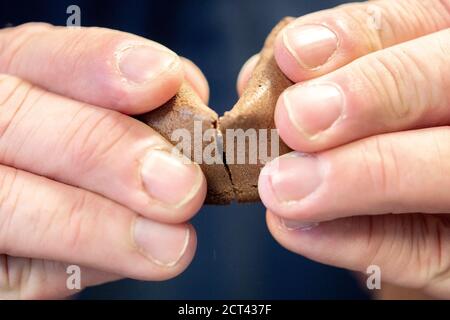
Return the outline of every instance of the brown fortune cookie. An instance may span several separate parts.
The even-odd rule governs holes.
[[[189,85],[185,83],[173,98],[163,106],[149,113],[140,116],[139,119],[149,125],[169,141],[176,145],[180,141],[172,139],[172,133],[177,129],[183,128],[192,133],[192,146],[190,154],[183,150],[187,156],[194,160],[203,158],[201,154],[195,154],[194,140],[198,141],[194,135],[194,127],[199,125],[202,133],[207,131],[216,133],[208,135],[208,139],[201,139],[202,149],[212,145],[216,146],[211,154],[222,160],[209,164],[198,161],[206,177],[208,188],[206,203],[211,204],[227,204],[235,200],[239,202],[252,202],[259,201],[257,185],[260,171],[263,165],[258,157],[257,163],[249,163],[249,142],[242,151],[246,154],[238,154],[238,148],[234,148],[234,152],[224,155],[224,151],[228,150],[227,143],[237,143],[233,136],[233,141],[227,141],[227,129],[241,129],[245,132],[249,129],[269,129],[267,135],[268,155],[270,150],[271,140],[270,130],[275,128],[273,116],[278,96],[293,83],[281,72],[276,63],[273,53],[273,43],[278,34],[293,18],[284,18],[270,33],[260,54],[260,59],[254,70],[245,90],[235,106],[220,119],[214,111],[205,105]],[[291,150],[280,140],[278,154],[283,155]],[[246,159],[245,164],[237,164],[238,155]]]

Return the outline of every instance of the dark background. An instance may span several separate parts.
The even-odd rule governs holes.
[[[43,21],[65,26],[67,17],[66,8],[72,4],[80,5],[82,14],[81,20],[82,26],[99,26],[117,29],[137,34],[162,43],[182,55],[191,59],[203,70],[209,81],[211,89],[210,105],[220,114],[231,107],[237,99],[235,87],[236,76],[246,59],[259,51],[266,36],[273,26],[284,16],[300,16],[310,12],[332,7],[349,1],[329,0],[197,0],[187,1],[175,0],[157,1],[119,0],[99,1],[51,0],[45,1],[10,1],[0,0],[0,27],[14,25],[32,21]],[[81,298],[194,299],[298,299],[369,298],[349,272],[318,264],[286,251],[272,239],[265,224],[264,208],[261,204],[249,205],[234,205],[227,207],[206,206],[193,221],[198,233],[198,251],[192,264],[185,273],[173,280],[160,283],[142,282],[126,280],[90,289],[81,294]]]

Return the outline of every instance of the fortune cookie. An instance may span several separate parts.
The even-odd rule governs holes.
[[[274,41],[279,33],[293,18],[285,18],[276,25],[266,40],[258,62],[241,97],[232,109],[219,118],[215,112],[203,103],[191,87],[186,82],[182,85],[178,93],[168,102],[160,108],[138,117],[142,121],[147,124],[176,146],[180,148],[180,140],[187,132],[190,137],[188,148],[182,147],[183,153],[192,160],[200,164],[206,178],[208,187],[206,203],[211,204],[227,204],[235,200],[239,202],[254,202],[259,201],[258,189],[257,185],[260,171],[266,161],[276,156],[284,154],[291,151],[275,134],[274,113],[276,103],[281,93],[293,83],[281,72],[274,58],[273,49]],[[259,145],[263,146],[264,156],[260,157],[261,149]],[[244,142],[244,147],[239,148],[238,142]],[[278,150],[271,150],[274,144]]]

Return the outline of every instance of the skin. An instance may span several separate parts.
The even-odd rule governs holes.
[[[185,77],[206,101],[208,94],[206,81],[197,68],[156,43],[129,34],[98,28],[68,29],[39,24],[31,24],[0,31],[0,172],[0,298],[59,298],[74,294],[65,287],[67,265],[81,265],[83,287],[127,277],[146,280],[164,280],[178,275],[189,265],[196,248],[195,230],[186,223],[202,205],[206,190],[204,179],[195,163],[188,166],[185,178],[158,180],[147,178],[167,163],[177,172],[182,169],[162,151],[172,147],[152,130],[128,116],[156,109],[174,95]],[[372,263],[381,267],[383,280],[397,285],[420,289],[435,297],[450,298],[449,213],[448,147],[449,97],[448,71],[450,4],[448,0],[385,0],[370,2],[381,9],[384,23],[382,29],[368,28],[368,4],[352,4],[302,17],[295,22],[301,25],[326,25],[340,41],[328,59],[325,51],[308,56],[308,50],[298,51],[294,44],[287,45],[281,35],[275,49],[278,65],[294,82],[315,87],[323,82],[335,85],[345,97],[345,115],[330,129],[311,136],[311,129],[323,128],[331,113],[321,104],[322,118],[307,110],[304,120],[297,114],[301,102],[281,98],[277,106],[276,121],[282,140],[302,154],[280,160],[292,179],[286,181],[275,166],[269,165],[261,175],[260,186],[261,197],[268,208],[267,221],[271,233],[286,248],[318,261],[362,272]],[[253,61],[241,73],[239,85],[241,91],[251,72]],[[294,114],[296,121],[307,120],[308,129],[291,121]],[[288,203],[279,199],[280,190],[289,195]],[[304,192],[315,188],[313,198]],[[330,51],[328,44],[316,48]],[[301,190],[303,196],[293,199]]]
[[[378,265],[381,270],[382,280],[392,285],[419,290],[434,298],[450,298],[450,182],[448,178],[450,150],[450,89],[450,39],[450,0],[381,0],[346,5],[297,18],[277,39],[275,54],[280,69],[296,84],[280,97],[275,114],[276,125],[283,140],[298,153],[276,160],[263,170],[259,183],[261,198],[268,209],[267,222],[270,232],[281,245],[294,252],[320,262],[365,273],[369,265]],[[331,43],[315,42],[334,38],[324,31],[313,33],[310,26],[325,26],[338,40],[333,51]],[[252,61],[241,72],[238,88],[241,92],[251,72]],[[374,28],[370,23],[375,7],[381,15],[381,28]],[[304,29],[309,31],[310,43],[306,43]],[[323,85],[334,88],[327,91],[318,91]],[[285,38],[292,36],[303,40],[296,42]],[[341,105],[340,113],[336,113],[335,104]],[[329,93],[337,91],[339,99]],[[340,114],[333,124],[331,119]]]
[[[81,266],[81,288],[125,277],[146,280],[163,280],[177,276],[188,266],[194,256],[196,245],[195,229],[186,222],[200,209],[205,197],[206,182],[197,164],[182,164],[180,158],[171,156],[172,146],[150,128],[129,116],[155,109],[173,97],[185,77],[207,103],[208,86],[205,78],[194,64],[155,42],[122,32],[96,28],[67,29],[43,24],[28,24],[13,28],[0,30],[0,206],[0,298],[42,299],[66,297],[77,292],[66,288],[67,270],[68,265]],[[177,172],[177,179],[159,179],[161,170],[170,176]]]

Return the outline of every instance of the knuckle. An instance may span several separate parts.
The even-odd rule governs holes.
[[[0,253],[4,253],[10,251],[11,240],[11,235],[14,234],[13,229],[16,223],[15,222],[18,209],[18,201],[21,197],[22,190],[20,187],[21,184],[17,182],[18,180],[18,171],[15,169],[9,169],[7,170],[0,170]]]
[[[355,42],[351,45],[357,46],[365,53],[377,51],[384,48],[384,34],[377,25],[380,21],[379,20],[382,13],[377,11],[382,9],[381,8],[372,4],[369,5],[354,3],[339,5],[332,15],[336,25],[344,29],[344,34],[349,37],[349,41]],[[377,12],[373,12],[376,8]]]
[[[62,216],[57,214],[59,209],[52,206],[56,205],[63,206],[64,204],[59,201],[54,202],[55,198],[51,193],[41,192],[48,189],[44,188],[38,183],[29,181],[20,170],[8,169],[2,170],[0,177],[0,253],[8,254],[14,256],[21,256],[25,247],[32,242],[35,246],[44,245],[48,245],[49,236],[55,231]],[[19,234],[27,234],[27,237],[20,237]],[[40,201],[36,200],[39,196],[44,198]],[[27,206],[22,204],[26,198]]]
[[[90,210],[96,203],[93,195],[92,195],[87,192],[79,192],[75,199],[68,209],[67,214],[67,222],[62,228],[61,232],[64,246],[68,251],[75,252],[80,248],[86,248],[86,243],[92,237],[95,230],[95,226],[94,222],[96,221],[97,210]]]
[[[401,173],[400,171],[401,165],[395,149],[391,143],[379,136],[376,136],[366,140],[363,144],[362,155],[363,163],[370,179],[372,187],[376,194],[383,196],[386,202],[389,202],[392,193],[391,191],[399,188]],[[393,202],[388,205],[395,209]]]
[[[355,3],[345,4],[337,7],[335,11],[334,19],[339,19],[340,24],[345,26],[346,35],[353,35],[351,38],[357,46],[362,46],[365,52],[371,52],[386,48],[409,39],[418,37],[424,34],[424,30],[437,31],[450,26],[450,7],[449,0],[432,0],[428,1],[418,0],[411,0],[409,1],[403,1]],[[404,37],[408,34],[408,38]]]
[[[26,288],[26,284],[30,274],[31,268],[31,259],[17,258],[1,254],[0,257],[0,299],[31,299],[36,296],[32,294]]]
[[[109,93],[105,97],[110,105],[129,105],[135,98],[133,94],[127,88],[122,81],[118,81],[117,52],[120,52],[121,48],[126,48],[135,43],[144,41],[129,36],[125,33],[101,28],[92,27],[88,28],[67,30],[60,30],[66,33],[65,38],[71,40],[66,42],[54,53],[65,60],[64,68],[81,78],[92,75],[92,66],[95,66],[96,72],[103,80],[96,83],[100,92],[105,92]]]
[[[386,262],[392,261],[392,257],[397,257],[395,264],[391,262],[393,271],[390,277],[394,277],[399,284],[408,283],[412,286],[420,288],[429,276],[430,268],[430,238],[429,219],[422,214],[410,214],[408,215],[400,215],[394,216],[386,221],[392,225],[386,227],[391,234],[389,237],[393,243],[390,246],[391,250],[391,254]]]
[[[405,267],[409,270],[408,275],[414,274],[414,280],[417,286],[425,286],[425,289],[435,287],[435,286],[449,281],[450,277],[450,256],[448,252],[450,240],[448,236],[450,228],[450,223],[446,217],[420,214],[410,214],[412,215],[402,216],[402,229],[407,230],[407,234],[403,238],[409,245],[408,256],[403,260],[408,262]],[[409,239],[404,238],[409,237]]]
[[[450,165],[448,162],[450,155],[450,148],[447,142],[450,141],[450,126],[444,126],[429,132],[429,139],[431,148],[430,153],[437,171],[443,176],[447,176],[450,171]]]
[[[88,173],[95,169],[100,165],[112,157],[112,153],[117,152],[116,148],[128,135],[133,123],[127,118],[119,113],[104,109],[99,112],[98,109],[93,109],[85,105],[82,109],[72,121],[68,128],[62,143],[70,158],[70,162],[73,167],[78,168],[77,172]]]
[[[433,290],[434,287],[440,288],[445,283],[449,284],[450,279],[450,256],[448,252],[450,252],[450,219],[443,217],[431,217],[428,227],[427,227],[431,234],[430,244],[428,248],[432,251],[429,253],[432,258],[430,267],[431,271],[429,274],[429,282],[428,280],[426,289]]]
[[[370,264],[382,266],[389,281],[393,281],[398,284],[408,284],[415,287],[422,286],[429,273],[430,253],[429,249],[430,241],[430,235],[427,224],[427,218],[420,214],[409,214],[407,215],[388,215],[377,217],[371,217],[373,223],[377,231],[377,235],[368,246],[367,250]]]
[[[17,115],[21,113],[21,111],[25,109],[25,106],[29,104],[30,100],[30,95],[33,91],[33,86],[15,77],[7,75],[0,75],[0,106],[3,110],[0,114],[0,140],[15,123],[17,119]]]
[[[391,126],[398,127],[399,121],[410,122],[419,119],[422,114],[425,110],[426,102],[431,99],[421,85],[427,77],[425,69],[417,62],[415,57],[402,50],[388,50],[382,53],[370,55],[364,59],[358,60],[357,65],[357,77],[361,76],[364,85],[368,91],[371,100],[370,104],[375,106],[373,112],[377,113],[388,127]],[[412,106],[414,106],[414,112],[412,112]]]
[[[22,50],[32,38],[39,36],[43,32],[45,32],[53,28],[51,25],[44,23],[27,23],[14,28],[6,29],[0,33],[0,71],[13,73],[17,65],[14,61],[17,61],[16,57],[20,55]]]
[[[368,217],[356,217],[350,218],[354,220],[358,219],[363,221],[367,221],[367,240],[365,250],[368,254],[361,258],[367,261],[365,267],[371,265],[378,265],[382,264],[383,260],[383,256],[385,252],[385,247],[391,244],[388,238],[385,234],[386,232],[384,228],[379,228],[385,224],[386,217],[382,217],[366,216]],[[379,234],[375,235],[373,230],[381,230]]]
[[[115,53],[118,46],[129,38],[126,34],[118,31],[94,27],[88,27],[90,28],[74,29],[65,29],[61,30],[67,39],[58,54],[64,57],[74,57],[68,62],[72,63],[68,67],[74,71],[81,65],[84,63],[92,64],[92,61],[99,62],[96,66],[102,72],[111,71],[111,67],[115,67]]]
[[[1,73],[0,76],[0,106],[4,106],[8,101],[10,101],[13,95],[21,86],[22,86],[26,84],[18,78],[15,77],[7,74]]]
[[[410,101],[415,101],[412,99],[406,99],[405,94],[412,92],[405,87],[407,87],[405,81],[406,77],[406,68],[403,58],[394,53],[396,51],[390,51],[385,54],[374,57],[373,64],[378,73],[378,77],[388,100],[384,106],[389,117],[398,120],[406,118],[410,113]]]
[[[429,224],[430,220],[422,214],[410,214],[399,218],[400,223],[395,238],[397,242],[403,246],[403,261],[406,261],[404,266],[409,272],[404,276],[409,278],[410,273],[414,272],[416,276],[414,280],[416,286],[419,286],[428,276],[431,269],[430,252],[429,250],[431,243]]]

